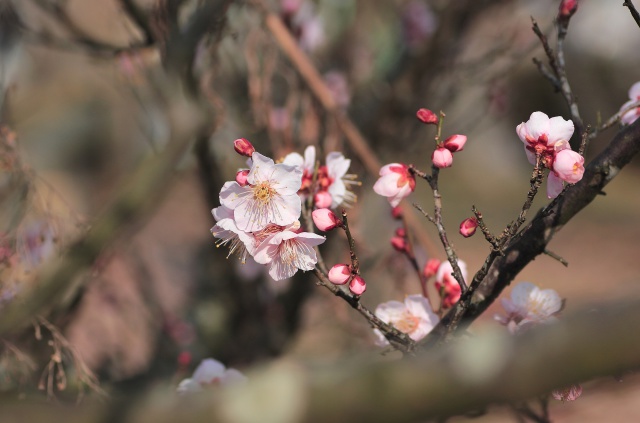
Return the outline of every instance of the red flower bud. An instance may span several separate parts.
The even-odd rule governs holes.
[[[475,218],[471,217],[473,218],[468,218],[463,220],[460,225],[460,229],[459,230],[460,234],[466,238],[471,237],[475,233],[478,226],[478,222]]]
[[[316,207],[321,208],[329,208],[331,205],[333,201],[331,195],[328,191],[318,191],[314,196],[314,203]]]
[[[402,219],[403,215],[402,207],[398,206],[394,207],[393,207],[391,211],[392,217],[395,219]]]
[[[419,120],[426,124],[432,124],[437,125],[439,120],[437,115],[432,111],[428,109],[424,108],[420,108],[417,112],[416,115]]]
[[[236,182],[242,187],[246,186],[248,184],[247,179],[249,172],[248,168],[237,172],[235,179]]]
[[[351,270],[349,265],[345,264],[336,264],[329,270],[328,275],[329,280],[334,284],[338,285],[342,285],[346,283],[349,279],[351,275]]]
[[[428,279],[435,275],[437,275],[436,274],[441,263],[441,261],[437,259],[429,259],[425,265],[423,271],[423,275]]]
[[[395,235],[402,238],[406,237],[406,232],[404,228],[397,228],[395,231]]]
[[[407,244],[405,238],[403,237],[395,236],[391,238],[391,244],[393,248],[400,252],[405,252],[407,248]]]
[[[451,136],[444,141],[444,147],[453,153],[455,152],[462,151],[467,139],[465,135],[456,134]]]
[[[433,165],[439,168],[444,168],[452,166],[453,157],[451,152],[447,149],[442,147],[443,148],[438,148],[433,152],[432,157],[432,161]]]
[[[320,208],[322,209],[317,209],[312,212],[312,218],[316,226],[322,231],[329,231],[333,229],[338,226],[341,222],[333,212],[329,209],[325,208]]]
[[[559,19],[568,20],[576,11],[578,7],[578,0],[562,0],[560,4],[558,17]]]
[[[365,292],[366,288],[366,284],[364,280],[361,276],[357,275],[351,280],[351,281],[349,285],[349,290],[354,294],[358,296],[362,295]]]
[[[245,138],[239,138],[234,141],[234,148],[237,153],[243,156],[251,157],[255,150],[254,146]]]

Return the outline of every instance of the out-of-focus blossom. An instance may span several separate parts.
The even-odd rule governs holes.
[[[405,237],[395,236],[393,237],[392,237],[390,242],[391,242],[392,247],[399,252],[403,252],[407,251],[407,242]]]
[[[324,76],[324,80],[335,101],[336,105],[342,108],[348,107],[351,99],[349,85],[346,77],[343,72],[335,71],[329,71]]]
[[[423,275],[428,279],[434,276],[437,272],[440,266],[441,262],[439,259],[438,259],[433,258],[428,260],[423,269]]]
[[[411,174],[407,165],[396,163],[392,163],[382,167],[379,173],[380,177],[373,186],[374,191],[378,194],[387,198],[392,207],[396,207],[400,202],[404,198],[411,194],[414,190],[416,185],[415,177]]]
[[[523,327],[528,327],[532,325],[551,322],[555,321],[555,317],[561,310],[563,306],[563,302],[558,294],[555,290],[551,289],[542,290],[532,283],[528,282],[521,282],[513,288],[510,299],[502,299],[501,303],[507,314],[506,316],[498,315],[494,316],[497,321],[507,326],[513,334]]]
[[[54,255],[56,248],[56,233],[51,223],[43,220],[36,220],[28,223],[21,227],[17,239],[17,252],[21,260],[27,269],[33,269]]]
[[[325,208],[320,208],[322,209],[317,209],[312,212],[312,218],[316,227],[322,231],[328,231],[333,229],[342,223],[333,212],[329,209]]]
[[[437,125],[439,120],[437,114],[430,110],[425,108],[420,108],[416,113],[417,118],[422,122],[426,124],[432,124]]]
[[[361,276],[357,275],[351,279],[351,280],[349,284],[349,290],[355,295],[359,296],[363,294],[366,290],[366,284],[364,280]]]
[[[389,301],[378,305],[374,314],[386,323],[390,324],[400,331],[407,334],[413,341],[418,341],[425,337],[435,326],[439,320],[438,316],[432,310],[428,300],[421,295],[408,295],[403,302],[395,301]],[[374,332],[377,337],[376,345],[385,346],[390,344],[379,330],[375,329]]]
[[[181,394],[186,394],[195,392],[199,392],[208,387],[223,386],[245,382],[246,378],[242,373],[235,369],[231,368],[227,369],[221,362],[211,358],[202,361],[200,365],[195,370],[192,377],[181,381],[176,391]]]
[[[269,275],[276,280],[280,280],[288,278],[292,276],[299,270],[308,271],[313,269],[317,261],[316,253],[313,247],[325,242],[325,237],[313,233],[303,232],[298,233],[290,230],[286,230],[274,234],[265,240],[258,246],[254,256],[255,262],[269,265]]]
[[[450,308],[459,301],[461,294],[461,288],[459,282],[452,276],[453,269],[449,261],[445,259],[440,265],[436,274],[435,286],[440,294],[442,300],[441,307],[445,309]],[[467,277],[467,267],[465,262],[461,260],[458,260],[458,266],[460,269],[464,281],[466,281]]]
[[[460,234],[466,238],[470,237],[475,234],[476,230],[478,226],[478,222],[475,218],[471,217],[473,218],[467,218],[462,221],[460,225],[459,232]]]
[[[630,89],[628,93],[630,100],[623,104],[620,110],[622,112],[634,103],[640,101],[640,81],[633,84]],[[621,116],[621,122],[624,124],[629,125],[637,120],[640,115],[640,107],[636,107],[628,111]]]
[[[318,208],[330,208],[333,202],[331,195],[328,191],[318,191],[314,196],[314,205]]]
[[[412,0],[406,4],[402,12],[402,32],[404,40],[410,50],[418,50],[428,38],[434,33],[437,28],[437,20],[436,16],[432,11],[427,4],[422,1],[416,0]]]
[[[565,402],[566,401],[573,401],[582,395],[583,388],[578,384],[575,385],[572,385],[566,388],[552,391],[552,396],[557,400]]]
[[[398,206],[396,206],[392,208],[391,213],[393,218],[396,219],[402,219],[403,215],[403,212],[402,207]]]
[[[309,52],[311,52],[322,46],[325,41],[325,35],[324,24],[321,18],[316,12],[314,4],[312,2],[304,0],[281,0],[281,9],[284,21],[293,35],[298,41],[300,47]]]
[[[558,17],[565,20],[570,18],[577,10],[578,6],[578,0],[562,0],[559,7],[559,12]]]
[[[443,146],[447,149],[452,153],[462,151],[467,141],[467,136],[458,134],[456,134],[447,138],[444,142]]]
[[[270,223],[282,226],[290,225],[299,218],[301,211],[301,201],[297,193],[301,185],[302,173],[298,168],[284,164],[274,164],[273,160],[256,152],[252,156],[252,167],[247,178],[249,185],[242,187],[236,182],[226,183],[220,193],[220,200],[222,205],[234,211],[234,217],[237,227],[241,230],[249,232],[261,230]]]
[[[434,150],[431,157],[433,165],[439,168],[444,168],[452,166],[453,157],[451,151],[446,148],[442,147]]]
[[[328,275],[329,280],[334,284],[339,285],[343,285],[348,281],[351,276],[351,267],[347,264],[336,264],[329,270]]]

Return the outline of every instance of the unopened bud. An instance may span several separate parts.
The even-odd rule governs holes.
[[[435,150],[432,155],[432,161],[433,165],[439,168],[444,168],[452,166],[453,157],[451,152],[446,148],[442,147]]]
[[[365,292],[366,288],[366,284],[364,280],[361,276],[357,275],[351,280],[351,281],[349,285],[349,290],[354,294],[358,296],[362,295]]]
[[[336,264],[329,270],[328,275],[330,282],[336,285],[342,285],[346,283],[349,279],[351,275],[351,270],[349,265],[345,264]]]
[[[318,191],[314,196],[314,203],[317,208],[327,208],[331,206],[333,199],[332,201],[331,193],[330,195],[328,191]]]
[[[234,141],[234,148],[237,153],[243,156],[251,157],[255,150],[254,146],[245,138],[239,138]]]
[[[322,209],[317,209],[312,212],[312,218],[316,226],[322,231],[330,231],[342,223],[337,217],[330,209],[326,208],[320,208]]]
[[[451,136],[444,141],[444,147],[453,153],[455,152],[462,151],[467,139],[465,135],[456,134]]]
[[[402,219],[403,215],[403,211],[401,206],[395,206],[397,207],[393,207],[391,211],[392,217],[395,219]]]
[[[417,112],[416,115],[418,119],[422,122],[426,124],[432,124],[437,125],[439,120],[437,115],[432,111],[428,109],[424,108],[420,108]]]
[[[463,220],[460,225],[460,229],[459,230],[460,234],[466,238],[471,237],[475,233],[478,226],[478,222],[475,218],[471,217],[473,218],[468,218]]]
[[[562,0],[560,4],[558,17],[564,20],[568,20],[576,11],[578,7],[578,0]]]
[[[429,259],[425,265],[423,269],[423,275],[428,279],[432,277],[436,274],[441,263],[441,261],[437,259]]]
[[[235,179],[236,182],[242,187],[246,186],[248,183],[247,179],[249,172],[248,168],[237,172]]]
[[[395,236],[391,238],[391,244],[393,248],[400,252],[404,252],[407,250],[407,246],[406,239],[403,237]]]
[[[397,228],[395,231],[395,235],[399,237],[406,237],[406,230],[403,228]]]

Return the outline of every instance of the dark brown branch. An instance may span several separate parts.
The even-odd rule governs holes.
[[[640,27],[640,14],[635,7],[632,1],[633,0],[625,0],[623,4],[625,7],[629,8],[629,10],[633,18],[639,27]]]

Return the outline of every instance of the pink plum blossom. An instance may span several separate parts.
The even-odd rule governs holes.
[[[440,265],[436,274],[435,286],[441,296],[442,300],[441,306],[446,309],[451,307],[459,301],[461,294],[461,288],[459,282],[452,276],[453,269],[449,261],[445,260]],[[464,281],[466,281],[467,277],[467,267],[465,262],[459,259],[457,265],[460,269]]]
[[[317,209],[312,212],[312,218],[316,226],[319,230],[324,231],[328,231],[333,229],[342,223],[337,217],[331,210],[326,208]]]
[[[569,183],[577,183],[582,179],[584,172],[584,158],[579,153],[566,149],[558,152],[553,163],[553,171],[562,180]]]
[[[299,218],[301,211],[301,201],[297,194],[301,185],[302,173],[298,168],[284,164],[274,164],[273,160],[255,152],[252,157],[252,167],[247,177],[248,185],[243,187],[236,182],[226,183],[220,193],[220,201],[222,205],[234,211],[234,219],[238,228],[244,231],[251,232],[263,229],[270,223],[282,226],[290,225]]]
[[[325,242],[325,237],[313,233],[303,232],[298,233],[291,230],[283,230],[285,231],[277,232],[266,239],[258,246],[254,256],[255,261],[261,264],[267,264],[269,267],[269,275],[276,280],[280,280],[288,278],[292,276],[299,270],[308,271],[313,269],[317,261],[316,253],[313,247]]]
[[[366,284],[364,280],[361,276],[357,275],[356,276],[352,278],[349,284],[349,290],[355,295],[359,296],[363,294],[366,290]]]
[[[347,264],[336,264],[329,270],[328,275],[329,280],[334,284],[338,285],[342,285],[346,283],[350,279],[351,275],[351,267]]]
[[[389,301],[378,305],[374,314],[386,323],[390,324],[400,331],[407,334],[413,341],[418,341],[425,337],[435,326],[439,320],[438,316],[434,313],[429,302],[424,296],[416,294],[407,296],[403,302],[395,301]],[[375,329],[374,332],[377,337],[376,344],[380,346],[385,346],[390,344],[379,330]]]
[[[444,147],[440,147],[433,151],[431,158],[433,165],[439,168],[444,168],[452,166],[453,157],[451,151]]]
[[[251,157],[255,151],[254,147],[247,139],[243,138],[239,138],[234,141],[234,148],[237,153],[243,156]]]
[[[379,173],[380,177],[373,186],[374,191],[378,194],[387,198],[391,206],[395,207],[399,204],[401,200],[409,195],[414,191],[416,184],[415,177],[411,174],[407,165],[396,163],[392,163],[382,167]]]
[[[623,104],[620,110],[622,112],[634,103],[640,101],[640,81],[633,84],[630,89],[628,93],[630,100]],[[632,124],[636,120],[640,117],[640,107],[636,107],[628,111],[622,115],[621,120],[622,123],[628,125]]]
[[[560,312],[563,307],[563,301],[555,290],[551,289],[542,290],[532,283],[528,282],[521,282],[515,286],[511,292],[511,299],[501,299],[502,305],[508,316],[495,315],[495,319],[507,326],[513,334],[523,327],[543,323],[547,323],[555,321],[555,316]]]
[[[332,198],[328,191],[318,191],[314,196],[314,205],[318,208],[330,208],[333,202]]]
[[[231,368],[227,368],[220,362],[211,358],[203,360],[193,373],[192,377],[181,381],[177,389],[177,393],[184,394],[199,392],[208,387],[221,386],[225,386],[245,382],[246,378],[242,373],[235,369]]]
[[[428,260],[423,269],[423,275],[428,279],[432,277],[433,276],[435,276],[440,266],[441,262],[439,259],[438,259],[433,258]]]
[[[473,218],[468,218],[463,220],[460,225],[459,229],[459,233],[466,238],[470,237],[475,234],[476,230],[478,226],[478,222],[475,218],[471,217]]]
[[[462,151],[467,141],[467,136],[458,134],[456,134],[447,138],[444,142],[443,146],[447,149],[452,153]]]
[[[216,242],[216,246],[229,245],[229,251],[227,258],[234,253],[238,255],[243,264],[246,260],[247,253],[252,254],[254,242],[250,234],[240,230],[237,226],[233,217],[233,211],[224,206],[220,206],[212,210],[212,214],[217,223],[211,228],[211,232],[214,237],[220,240]],[[224,185],[234,183],[228,182]]]
[[[417,118],[422,122],[426,124],[432,124],[437,125],[439,120],[437,114],[430,110],[425,108],[420,108],[416,113]]]

